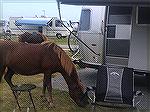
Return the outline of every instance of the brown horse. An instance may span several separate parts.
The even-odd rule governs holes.
[[[48,40],[48,38],[41,33],[32,32],[34,33],[32,33],[26,32],[18,36],[18,41],[21,42],[34,43],[34,44],[41,43]]]
[[[40,33],[33,32],[33,33],[26,32],[23,34],[19,35],[18,39],[19,37],[18,41],[20,42],[27,43],[39,44],[43,42],[48,40],[48,38],[42,34]],[[46,90],[47,86],[45,81],[46,81],[44,78],[43,83],[43,91],[42,89],[43,92],[41,96],[43,97],[44,96],[45,98],[45,94],[44,94]]]
[[[44,73],[44,78],[43,85],[45,89],[43,90],[43,94],[45,94],[45,90],[47,86],[47,88],[49,95],[49,104],[53,103],[52,98],[52,94],[51,75],[48,75],[56,72],[60,72],[64,78],[68,86],[69,92],[70,97],[80,106],[86,106],[88,103],[88,98],[84,93],[84,87],[78,77],[76,69],[70,58],[65,52],[62,48],[53,43],[33,44],[21,43],[10,41],[0,41],[0,54],[1,52],[0,59],[0,81],[2,78],[3,73],[5,69],[7,66],[8,70],[4,77],[4,78],[9,85],[11,87],[15,86],[12,83],[11,79],[14,73],[16,73],[28,76],[40,73]]]

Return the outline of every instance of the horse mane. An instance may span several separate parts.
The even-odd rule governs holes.
[[[84,89],[85,89],[83,84],[81,82],[79,78],[74,64],[71,59],[61,47],[56,45],[54,42],[53,45],[54,46],[53,49],[55,53],[57,53],[59,59],[63,70],[64,71],[60,72],[66,81],[69,88],[69,91],[73,91],[78,88],[78,91],[76,93],[80,94],[83,93]],[[73,94],[75,93],[71,93],[69,94]]]
[[[68,75],[77,74],[75,66],[73,63],[71,59],[62,48],[54,43],[53,42],[54,47],[53,48],[54,52],[58,54],[58,57],[60,61],[61,65],[64,70]]]

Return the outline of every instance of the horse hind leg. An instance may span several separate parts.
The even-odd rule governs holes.
[[[5,71],[6,67],[2,66],[0,66],[0,83],[1,83],[3,75]]]
[[[7,72],[4,77],[4,78],[10,87],[12,88],[14,85],[13,85],[11,80],[13,75],[14,75],[15,72],[9,68],[8,68]]]

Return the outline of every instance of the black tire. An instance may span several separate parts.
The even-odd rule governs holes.
[[[74,32],[70,33],[70,35],[68,37],[68,46],[71,52],[76,53],[77,52],[79,48],[78,46],[78,42],[77,38],[71,33],[75,33],[76,35],[76,32]],[[75,46],[72,46],[73,45]]]
[[[56,36],[59,40],[60,39],[62,38],[62,35],[59,33],[57,33]]]

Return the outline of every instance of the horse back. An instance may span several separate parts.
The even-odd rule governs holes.
[[[0,62],[3,62],[3,66],[4,65],[11,68],[12,69],[16,72],[22,74],[34,74],[48,72],[52,69],[57,68],[57,67],[59,60],[57,54],[53,51],[54,44],[47,43],[43,44],[31,44],[15,42],[10,41],[8,42],[0,42],[0,51],[2,55],[1,56]]]

